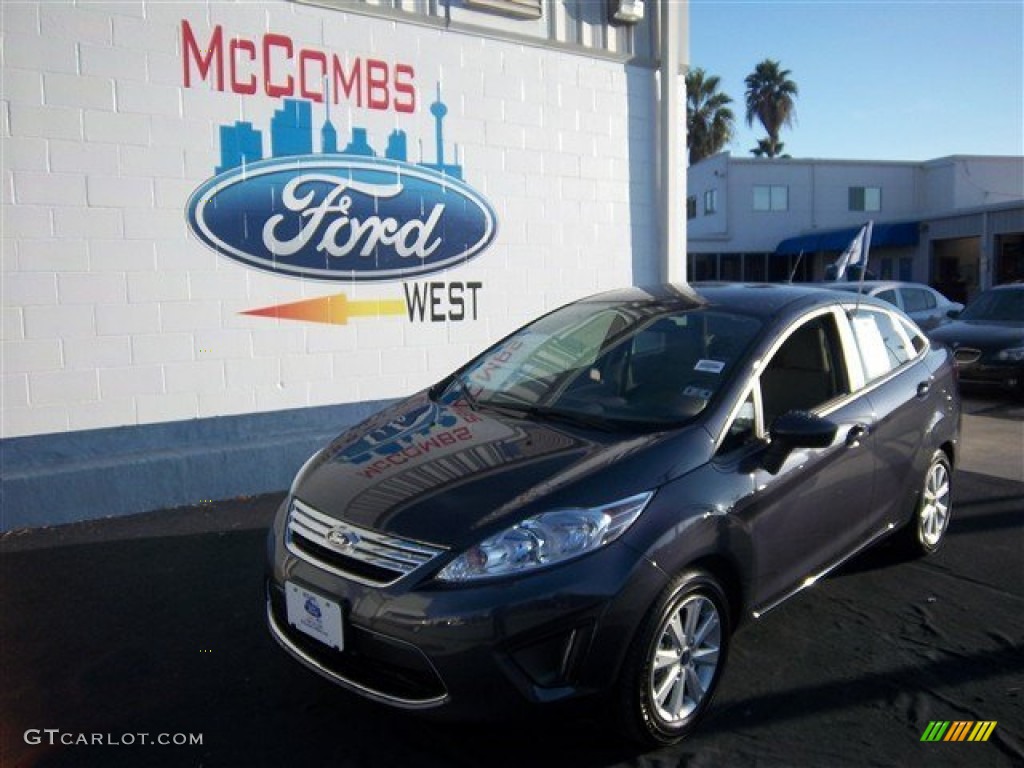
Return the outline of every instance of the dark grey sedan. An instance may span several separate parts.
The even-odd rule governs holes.
[[[958,454],[960,405],[950,352],[932,347],[916,326],[889,304],[868,297],[793,285],[699,285],[625,289],[572,303],[516,331],[446,378],[350,429],[313,456],[299,472],[269,534],[267,611],[270,633],[291,656],[350,692],[391,706],[464,718],[510,714],[530,706],[593,702],[627,735],[647,744],[669,744],[686,736],[706,713],[723,672],[732,635],[746,620],[758,619],[863,549],[895,533],[909,553],[930,554],[940,547],[950,521],[952,469]]]
[[[1024,282],[992,287],[978,295],[955,321],[930,331],[929,335],[933,342],[948,345],[954,352],[961,382],[970,385],[992,385],[1014,393],[1024,400]]]

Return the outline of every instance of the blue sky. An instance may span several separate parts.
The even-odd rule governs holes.
[[[737,131],[729,150],[734,156],[751,157],[749,151],[765,133],[757,122],[750,129],[745,122],[744,79],[764,58],[778,59],[800,89],[794,126],[781,132],[786,152],[796,157],[902,160],[920,161],[953,154],[1024,155],[1024,0],[960,0],[956,1],[866,0],[839,3],[828,0],[689,0],[690,64],[721,78],[720,89],[732,97]]]

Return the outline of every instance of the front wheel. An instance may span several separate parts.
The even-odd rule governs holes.
[[[628,653],[617,695],[619,723],[626,736],[647,746],[662,746],[678,742],[693,730],[708,708],[724,668],[730,633],[730,625],[727,598],[721,586],[710,574],[697,570],[686,572],[674,579],[650,609]]]
[[[940,548],[949,525],[952,509],[951,489],[952,485],[952,472],[950,463],[945,453],[940,450],[935,453],[924,476],[920,497],[914,517],[904,534],[904,540],[907,547],[913,555],[922,556],[933,554]]]

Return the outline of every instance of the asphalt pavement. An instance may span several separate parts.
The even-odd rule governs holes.
[[[645,754],[614,740],[586,716],[486,725],[442,724],[356,699],[304,669],[278,649],[265,630],[262,585],[266,530],[283,493],[195,507],[8,534],[0,538],[0,766],[350,766],[611,768],[908,766],[1024,766],[1024,482],[1013,473],[1024,468],[1024,407],[999,401],[968,401],[963,466],[955,475],[954,516],[944,549],[934,558],[906,562],[887,547],[874,549],[737,634],[712,714],[692,737],[675,747]],[[996,722],[986,742],[922,742],[931,721]]]

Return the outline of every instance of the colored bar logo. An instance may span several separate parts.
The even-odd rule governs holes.
[[[934,742],[943,741],[952,742],[973,741],[977,742],[988,741],[998,722],[996,721],[931,721],[920,738],[921,742]]]

